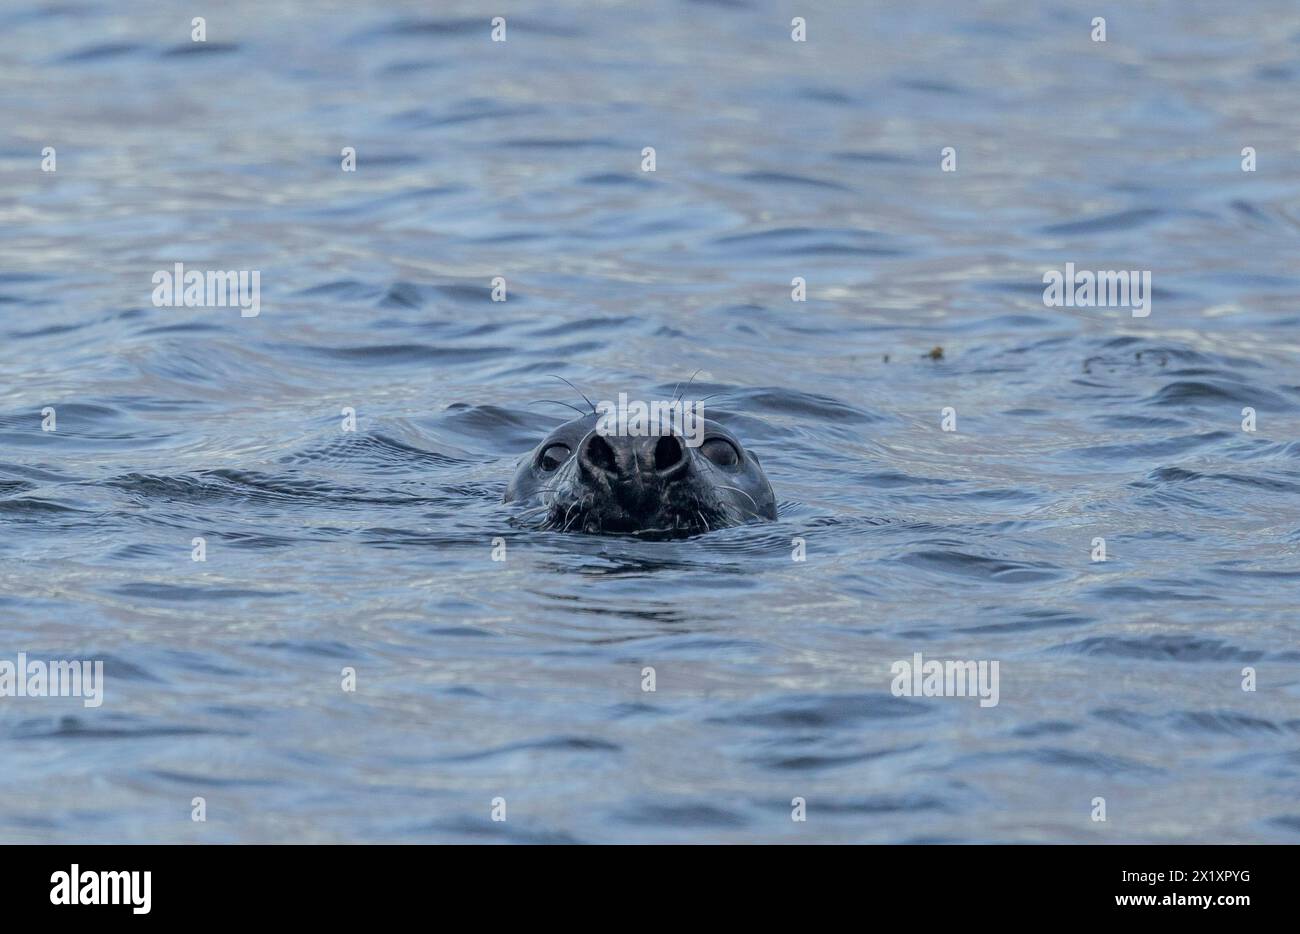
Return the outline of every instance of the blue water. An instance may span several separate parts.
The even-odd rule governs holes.
[[[103,706],[68,698],[0,697],[0,841],[628,841],[1297,842],[1300,838],[1300,271],[1300,10],[1292,3],[774,3],[221,3],[97,2],[59,6],[14,0],[0,18],[0,656],[104,660]],[[661,398],[698,369],[692,396],[718,392],[737,434],[762,457],[780,503],[779,521],[663,543],[528,531],[499,500],[516,460],[564,417],[562,375],[596,398]],[[1153,313],[1045,307],[1041,274],[1064,267],[1152,271]],[[891,695],[891,663],[917,654],[1000,662],[1000,701]],[[261,272],[261,310],[154,307],[151,275],[173,265]],[[207,44],[190,42],[191,16],[207,14]],[[507,16],[507,42],[492,43],[490,17]],[[790,41],[793,15],[808,18],[808,42]],[[340,171],[342,147],[356,147],[357,172]],[[39,171],[44,146],[57,149],[57,172]],[[1088,38],[1097,15],[1109,20],[1105,44]],[[793,277],[807,279],[808,301],[790,301]],[[956,148],[957,171],[940,171],[942,147]]]

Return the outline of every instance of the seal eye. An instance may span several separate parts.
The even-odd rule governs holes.
[[[715,437],[706,440],[701,446],[701,452],[712,462],[721,466],[736,466],[741,458],[738,451],[732,443],[721,437]]]
[[[571,451],[569,447],[562,443],[554,443],[546,447],[542,452],[539,458],[539,464],[543,470],[552,471],[558,468],[569,458]]]

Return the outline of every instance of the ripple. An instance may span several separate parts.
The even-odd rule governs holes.
[[[753,184],[767,186],[772,185],[819,189],[839,192],[852,191],[848,186],[820,179],[787,173],[775,172],[749,172],[739,176],[740,180]]]
[[[622,751],[622,746],[595,737],[577,736],[558,736],[537,740],[512,743],[497,747],[453,755],[435,757],[432,761],[444,763],[470,762],[495,759],[514,756],[520,753],[546,752],[573,753],[618,753]]]
[[[957,810],[952,804],[939,797],[922,794],[877,794],[859,798],[817,798],[811,806],[817,813],[855,815],[914,814],[928,812],[952,813]],[[789,811],[789,802],[783,801],[771,804],[774,810]]]
[[[113,588],[111,592],[125,596],[149,600],[192,602],[196,601],[241,599],[250,598],[269,598],[295,595],[293,591],[262,591],[246,589],[138,582]]]
[[[1052,651],[1089,656],[1097,656],[1173,662],[1245,662],[1260,661],[1266,654],[1256,650],[1248,650],[1217,639],[1178,635],[1158,634],[1139,638],[1127,638],[1112,636],[1098,636],[1055,647]]]
[[[1031,583],[1039,581],[1056,579],[1062,576],[1061,569],[1045,562],[1029,563],[990,558],[963,552],[944,550],[915,551],[896,560],[915,567],[951,575],[1008,583]]]
[[[53,720],[46,718],[21,721],[11,733],[11,738],[16,740],[123,739],[148,739],[190,736],[243,736],[243,733],[190,726],[151,722],[142,717],[127,715],[104,714],[93,720],[76,716],[66,716]]]
[[[1147,208],[1125,210],[1088,219],[1056,223],[1039,228],[1040,233],[1051,235],[1086,235],[1133,229],[1139,228],[1167,218],[1170,213],[1161,209]]]
[[[778,753],[767,753],[753,757],[752,761],[764,768],[782,771],[814,772],[881,759],[885,757],[917,751],[923,747],[919,743],[864,751],[835,753],[804,753],[800,754]]]
[[[737,709],[733,712],[709,717],[707,722],[754,727],[785,729],[848,726],[864,722],[892,720],[926,714],[929,707],[916,701],[885,694],[840,694],[836,695],[786,695],[769,698]]]
[[[1249,384],[1219,379],[1215,380],[1178,380],[1167,384],[1152,396],[1145,400],[1145,404],[1163,406],[1191,406],[1201,404],[1213,405],[1228,402],[1262,408],[1271,408],[1289,411],[1295,408],[1291,401],[1275,392],[1258,388]]]
[[[650,826],[658,828],[694,828],[698,827],[737,828],[746,826],[749,822],[741,813],[709,804],[689,801],[680,803],[658,802],[637,803],[619,810],[614,818],[626,824]]]
[[[445,365],[469,365],[483,360],[512,354],[511,348],[502,346],[468,347],[438,347],[422,344],[400,344],[396,345],[380,345],[328,347],[316,346],[299,348],[299,352],[335,361],[359,365],[400,366],[433,363]]]
[[[883,234],[871,230],[823,228],[784,227],[752,232],[731,234],[715,238],[712,243],[723,249],[748,255],[832,256],[837,255],[886,257],[904,255],[907,251]]]
[[[163,58],[190,57],[205,57],[211,55],[220,55],[232,53],[240,50],[241,46],[235,43],[211,42],[192,42],[170,47],[161,53]]]
[[[1113,776],[1122,775],[1153,775],[1163,771],[1132,758],[1118,755],[1056,747],[983,753],[965,757],[957,762],[957,768],[973,767],[978,763],[994,760],[1000,761],[1021,760],[1052,769],[1060,769],[1077,773]]]
[[[110,42],[87,46],[56,59],[56,63],[72,64],[105,61],[133,54],[141,51],[145,48],[137,43],[125,42]]]
[[[535,845],[576,845],[582,841],[568,832],[520,827],[517,821],[495,821],[484,818],[462,817],[448,820],[439,820],[405,829],[402,835],[423,838],[431,834],[449,833],[457,836],[499,838],[506,842]]]

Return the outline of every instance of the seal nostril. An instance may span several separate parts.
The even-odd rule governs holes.
[[[660,438],[654,450],[654,465],[656,470],[662,472],[668,471],[684,462],[685,458],[685,450],[680,440],[675,436],[667,435]]]
[[[618,473],[618,468],[615,453],[613,449],[605,439],[598,435],[593,435],[586,445],[586,460],[593,465],[611,473]]]

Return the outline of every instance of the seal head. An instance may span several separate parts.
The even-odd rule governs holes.
[[[775,497],[758,458],[719,422],[705,418],[699,446],[690,446],[678,433],[637,437],[598,433],[596,414],[571,420],[552,431],[520,464],[504,496],[504,503],[534,504],[544,529],[602,534],[631,534],[653,538],[683,537],[750,522],[776,519]]]

